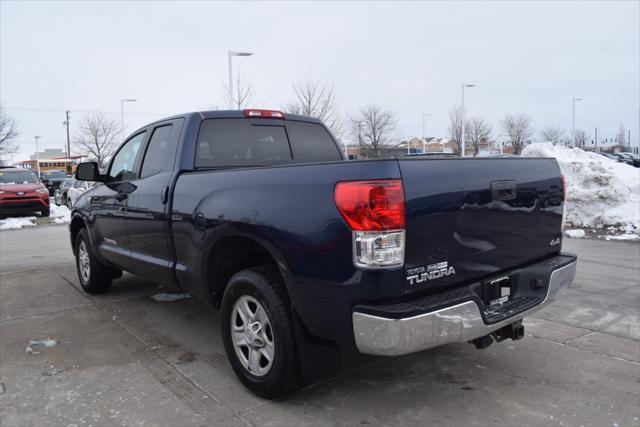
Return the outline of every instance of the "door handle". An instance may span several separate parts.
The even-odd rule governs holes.
[[[161,198],[162,204],[166,204],[168,200],[168,193],[169,188],[168,186],[164,186],[161,191]]]

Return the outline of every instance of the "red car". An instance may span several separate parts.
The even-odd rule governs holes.
[[[14,168],[2,168],[0,171],[0,215],[15,214],[27,214],[39,212],[45,217],[50,216],[49,191],[43,183],[38,179],[34,173],[29,170]]]

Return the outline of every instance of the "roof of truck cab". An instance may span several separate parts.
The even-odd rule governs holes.
[[[244,110],[216,110],[212,111],[204,111],[183,113],[157,120],[148,124],[144,127],[160,122],[182,118],[188,118],[194,116],[198,116],[204,119],[227,118],[247,118],[244,114]],[[311,117],[288,113],[284,113],[286,120],[298,121],[314,123],[322,123],[319,119]],[[282,119],[251,117],[251,120],[280,120]]]

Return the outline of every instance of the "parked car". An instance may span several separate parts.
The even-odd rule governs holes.
[[[49,194],[48,190],[32,171],[18,168],[4,168],[0,170],[0,215],[5,216],[9,214],[32,214],[40,211],[42,216],[46,217],[50,216]]]
[[[67,200],[68,190],[73,186],[76,181],[75,178],[68,178],[60,184],[59,188],[55,190],[54,195],[55,204],[58,206],[67,205]]]
[[[640,167],[640,156],[639,156],[634,153],[625,152],[616,153],[619,155],[623,158],[627,160],[631,161],[631,164],[636,167]]]
[[[79,196],[95,185],[95,183],[86,181],[75,180],[72,186],[67,189],[66,204],[70,209],[74,206],[75,202]]]
[[[63,171],[55,170],[44,172],[41,175],[41,179],[43,183],[48,188],[50,196],[54,196],[55,190],[59,188],[60,184],[65,180],[69,178]]]
[[[610,153],[610,155],[614,157],[618,162],[619,162],[634,166],[633,165],[633,160],[627,158],[622,155],[621,153],[617,152],[615,153]]]
[[[103,175],[95,163],[81,163],[76,174],[77,180],[99,183],[76,199],[69,231],[80,283],[87,293],[107,292],[113,280],[126,271],[197,296],[221,310],[222,339],[231,366],[243,385],[266,398],[286,394],[319,366],[311,361],[340,344],[367,354],[386,356],[406,354],[454,342],[472,342],[478,349],[508,338],[518,340],[525,334],[522,319],[550,303],[574,278],[577,256],[561,251],[565,183],[554,158],[411,158],[345,161],[337,143],[320,120],[268,110],[192,112],[155,122],[136,131],[118,149]]]

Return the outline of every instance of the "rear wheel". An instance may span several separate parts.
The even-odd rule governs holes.
[[[283,396],[290,392],[297,383],[299,371],[296,347],[290,314],[289,301],[282,281],[278,274],[271,268],[243,270],[235,274],[230,280],[225,290],[222,302],[222,332],[225,349],[233,369],[242,383],[258,395],[268,398]]]
[[[46,209],[41,210],[41,213],[42,217],[49,217],[50,215],[50,208],[46,208]]]
[[[118,271],[100,264],[95,257],[85,227],[78,232],[76,239],[76,263],[79,280],[83,290],[89,293],[101,293],[107,291],[110,287],[113,279]]]

